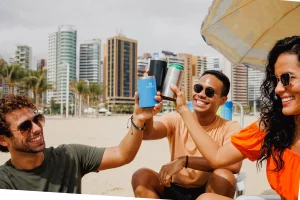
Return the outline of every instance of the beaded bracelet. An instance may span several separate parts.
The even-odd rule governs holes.
[[[131,123],[136,129],[140,131],[145,130],[146,126],[146,124],[143,125],[145,126],[141,128],[139,127],[135,124],[134,125],[133,118],[133,114],[130,119],[131,119]]]

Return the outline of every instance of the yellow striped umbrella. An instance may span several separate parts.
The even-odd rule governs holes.
[[[211,46],[222,54],[234,65],[242,64],[262,71],[264,70],[268,53],[277,40],[294,35],[300,35],[300,3],[295,1],[267,0],[214,0],[208,14],[202,24],[201,29],[201,33],[203,38],[209,46]]]

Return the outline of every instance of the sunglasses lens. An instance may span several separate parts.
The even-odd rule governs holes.
[[[194,87],[194,92],[199,93],[203,90],[203,86],[199,84],[195,84]]]
[[[284,75],[283,73],[280,77],[281,82],[283,86],[288,86],[290,83],[290,74],[286,73]]]
[[[40,126],[44,126],[45,124],[45,119],[43,115],[41,114],[39,114],[35,116],[33,120],[34,123]]]
[[[32,123],[31,120],[28,120],[24,121],[21,125],[20,123],[19,129],[22,134],[23,134],[30,131],[32,127]]]
[[[206,88],[205,92],[206,96],[210,98],[214,96],[215,92],[212,88]]]

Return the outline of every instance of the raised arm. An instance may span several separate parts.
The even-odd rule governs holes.
[[[141,109],[139,106],[137,92],[135,95],[135,107],[134,112],[132,116],[132,123],[126,135],[118,146],[110,147],[105,149],[101,163],[97,171],[107,169],[119,167],[126,164],[130,163],[135,157],[140,147],[143,137],[144,130],[142,130],[146,121],[151,118],[160,110],[162,106],[160,103],[156,104],[154,108]],[[155,97],[158,98],[160,97]]]
[[[171,86],[171,89],[175,92],[177,96],[176,103],[176,110],[181,116],[191,136],[197,147],[203,156],[209,163],[212,168],[220,168],[235,164],[236,163],[243,160],[245,157],[238,149],[234,147],[232,143],[230,142],[220,147],[211,137],[207,135],[205,131],[192,115],[186,103],[183,93],[175,86]]]

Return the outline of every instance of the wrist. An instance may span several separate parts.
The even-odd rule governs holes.
[[[139,115],[137,115],[134,113],[133,112],[132,118],[132,122],[139,127],[143,127],[145,123],[145,120],[140,119],[138,116]]]
[[[178,111],[179,114],[182,115],[185,113],[190,112],[190,110],[187,105],[185,105],[181,107]]]
[[[183,167],[181,168],[184,168],[186,163],[186,156],[181,156],[180,158],[179,156],[179,161],[181,166]]]
[[[140,131],[146,130],[145,129],[146,124],[145,123],[141,123],[141,120],[138,120],[134,121],[135,119],[134,120],[134,116],[133,114],[130,118],[131,124],[134,128]]]

